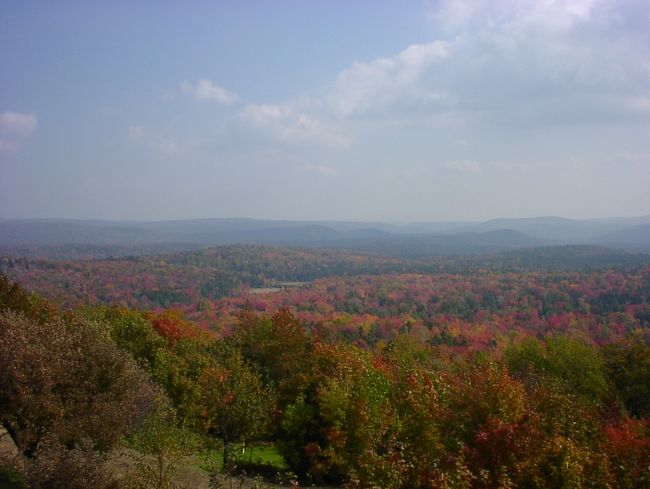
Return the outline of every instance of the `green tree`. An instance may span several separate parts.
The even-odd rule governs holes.
[[[650,348],[640,336],[635,336],[623,343],[609,345],[603,348],[604,363],[607,377],[617,392],[621,400],[629,413],[637,417],[650,417]]]
[[[526,380],[534,382],[542,376],[556,380],[569,392],[575,394],[585,401],[590,403],[599,404],[607,394],[608,389],[603,360],[598,350],[593,346],[583,341],[562,336],[547,337],[544,343],[532,338],[528,338],[518,345],[509,348],[504,354],[510,371],[515,375]]]
[[[148,417],[143,428],[130,437],[130,445],[137,449],[136,468],[130,478],[129,489],[171,489],[179,487],[176,476],[179,464],[188,456],[195,452],[198,446],[197,436],[186,429],[180,427],[169,409],[161,409]]]
[[[224,467],[228,469],[232,463],[232,443],[245,443],[259,439],[266,434],[273,407],[273,396],[264,386],[258,374],[251,370],[238,352],[228,352],[222,356],[212,365],[204,369],[199,380],[201,412],[200,418],[204,428],[208,433],[221,437],[224,444],[223,455]]]
[[[288,404],[294,401],[300,393],[305,391],[314,377],[313,371],[315,367],[312,339],[306,334],[305,329],[288,309],[281,309],[272,316],[258,316],[248,310],[240,316],[235,332],[228,340],[242,355],[255,371],[259,373],[263,381],[277,393],[278,407],[281,411]]]

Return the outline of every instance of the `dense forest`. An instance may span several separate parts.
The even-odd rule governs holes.
[[[209,249],[144,256],[86,259],[3,258],[0,285],[0,340],[4,354],[0,360],[0,421],[18,450],[12,455],[3,452],[0,487],[70,488],[147,487],[199,487],[182,478],[182,467],[193,464],[206,473],[205,487],[236,487],[233,477],[245,471],[247,484],[260,484],[252,476],[287,484],[390,488],[650,488],[650,268],[645,257],[589,247],[553,247],[450,259],[409,260],[343,252],[255,246],[226,246]],[[126,451],[136,459],[127,472],[114,470],[116,454]]]

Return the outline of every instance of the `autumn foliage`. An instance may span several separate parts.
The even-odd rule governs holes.
[[[260,292],[239,282],[229,296],[213,293],[223,283],[195,271],[202,281],[212,284],[202,293],[196,286],[184,289],[193,266],[196,270],[204,255],[181,256],[159,263],[156,276],[145,276],[146,288],[157,286],[160,293],[111,301],[123,293],[121,285],[107,295],[68,300],[80,307],[69,312],[25,291],[4,277],[0,282],[0,339],[6,353],[0,358],[0,418],[33,468],[48,450],[57,468],[29,480],[54,480],[76,463],[91,481],[90,459],[101,465],[101,453],[119,444],[123,436],[141,428],[157,403],[168,403],[173,414],[166,422],[222,444],[224,467],[232,467],[234,448],[262,441],[277,448],[289,468],[304,483],[376,488],[650,488],[650,269],[501,270],[492,267],[472,272],[407,273],[389,260],[269,251],[266,259],[255,264],[248,250],[227,249],[209,259],[221,264],[227,262],[237,281],[245,277],[263,282],[263,275],[282,272],[272,266],[274,256],[286,267],[286,279],[317,277],[320,266],[327,275],[304,284]],[[139,311],[152,297],[163,298],[160,281],[173,281],[174,307]],[[69,281],[98,264],[58,264]],[[353,276],[337,276],[341,263],[373,271]],[[119,270],[119,261],[99,265]]]

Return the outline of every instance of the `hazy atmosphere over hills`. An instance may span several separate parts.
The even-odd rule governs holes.
[[[234,219],[217,219],[162,221],[106,221],[42,219],[0,220],[0,247],[83,244],[87,245],[158,246],[157,251],[240,243],[286,245],[335,248],[401,256],[420,257],[451,254],[482,253],[532,247],[575,244],[604,245],[636,252],[650,252],[650,216],[645,217],[592,220],[574,220],[557,217],[518,219],[501,219],[478,222],[440,222],[396,224],[342,221],[305,221]]]
[[[506,216],[521,217],[559,215],[577,218],[646,215],[650,210],[650,20],[645,0],[608,1],[604,0],[475,2],[441,0],[404,2],[192,2],[2,2],[0,14],[0,215],[8,218],[51,217],[159,220],[243,216],[266,219],[390,221],[482,220]],[[589,234],[583,225],[577,237]]]

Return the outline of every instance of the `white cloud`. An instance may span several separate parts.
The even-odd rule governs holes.
[[[338,147],[346,147],[349,143],[349,138],[332,125],[326,123],[315,115],[306,113],[299,110],[299,103],[276,105],[266,104],[249,104],[240,112],[238,119],[246,126],[263,131],[275,139],[289,143],[309,142]]]
[[[354,63],[334,76],[325,89],[309,98],[247,105],[225,125],[225,143],[252,146],[295,145],[348,149],[354,140],[372,152],[391,141],[412,141],[413,152],[436,141],[442,147],[451,144],[444,138],[453,133],[455,140],[467,130],[471,134],[495,134],[505,131],[573,126],[586,128],[650,118],[650,28],[641,0],[627,0],[624,7],[610,0],[505,0],[498,2],[466,0],[441,0],[435,4],[431,19],[437,40],[408,46],[395,54]],[[478,174],[493,168],[492,164],[460,159],[456,155],[446,166],[448,170]],[[184,84],[184,91],[207,99],[213,85],[209,81],[199,90],[202,81],[195,85]],[[503,157],[495,152],[490,157],[497,160]]]
[[[140,142],[144,144],[153,151],[160,154],[169,156],[178,152],[179,146],[175,140],[157,135],[153,134],[142,126],[134,125],[128,128],[128,132],[129,138],[133,141]]]
[[[490,30],[504,27],[513,33],[533,27],[556,30],[570,29],[578,23],[591,20],[595,10],[603,7],[608,8],[609,1],[597,0],[505,0],[497,2],[469,0],[439,0],[428,17],[440,32],[453,33]]]
[[[30,114],[15,112],[5,112],[0,114],[0,133],[7,135],[14,135],[23,137],[31,134],[37,128],[37,119],[34,114]]]
[[[192,96],[197,100],[203,100],[216,102],[222,104],[230,104],[236,102],[238,99],[238,95],[206,79],[201,79],[195,84],[185,81],[181,82],[181,89],[184,93]]]
[[[261,126],[272,124],[278,121],[286,119],[291,115],[292,111],[291,107],[287,105],[255,104],[249,104],[241,111],[241,118],[254,125]]]
[[[0,114],[0,151],[17,151],[20,147],[23,141],[31,135],[36,129],[38,125],[37,117],[33,114],[8,111]]]
[[[483,170],[479,163],[473,160],[456,160],[445,163],[445,167],[462,173],[480,174],[483,173]]]
[[[496,2],[480,2],[469,0],[440,0],[432,11],[431,18],[434,30],[451,43],[451,53],[438,76],[427,79],[427,83],[448,91],[455,101],[455,110],[480,111],[492,121],[536,125],[557,123],[608,122],[621,119],[622,115],[637,117],[643,110],[644,102],[650,95],[650,52],[647,48],[650,38],[646,3],[638,0],[615,2],[608,0],[507,0]]]
[[[355,115],[363,115],[388,110],[395,106],[411,103],[417,106],[448,103],[447,95],[439,91],[420,86],[421,77],[431,65],[449,55],[449,43],[433,42],[426,44],[413,44],[396,55],[367,62],[358,62],[341,72],[323,96],[309,99],[298,99],[280,104],[249,104],[242,109],[235,119],[246,127],[260,131],[274,141],[289,143],[309,142],[336,148],[347,148],[351,143],[351,132],[345,121]]]
[[[421,90],[418,85],[423,75],[432,64],[448,56],[450,51],[450,43],[435,41],[427,44],[414,44],[392,57],[381,58],[368,62],[357,62],[339,74],[328,97],[329,104],[338,115],[345,117],[357,113],[369,112],[386,107],[400,99],[407,97],[421,99],[440,100],[445,95],[437,91]]]

